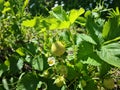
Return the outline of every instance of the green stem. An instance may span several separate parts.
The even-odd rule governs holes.
[[[117,37],[117,38],[104,42],[104,46],[106,44],[112,43],[110,42],[114,42],[120,40],[120,37]]]
[[[76,63],[77,59],[77,48],[75,44],[74,38],[74,34],[73,36],[74,31],[73,34],[70,30],[69,28],[70,39],[72,43],[74,51],[73,50],[74,54],[74,65]],[[77,32],[75,32],[75,33],[76,33]]]

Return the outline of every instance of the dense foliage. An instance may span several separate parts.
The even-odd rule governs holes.
[[[34,16],[29,10],[29,0],[7,0],[9,1],[0,0],[0,90],[104,90],[117,88],[120,86],[119,74],[120,62],[120,12],[118,6],[114,9],[104,7],[103,3],[99,3],[94,9],[88,10],[83,8],[75,9],[70,9],[69,11],[65,11],[62,6],[58,6],[54,7],[49,11],[49,15],[45,17],[39,14]],[[118,87],[114,87],[116,82],[116,85]]]

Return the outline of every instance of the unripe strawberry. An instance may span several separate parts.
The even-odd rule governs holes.
[[[58,87],[60,87],[64,85],[65,81],[64,77],[63,76],[59,76],[54,82]]]
[[[86,85],[86,81],[82,79],[81,82],[82,87],[85,87]]]
[[[59,56],[60,56],[64,54],[65,52],[65,46],[59,41],[57,41],[53,43],[51,47],[51,52],[54,54],[52,55]]]
[[[58,65],[57,68],[57,73],[60,73],[58,74],[65,76],[63,77],[67,77],[68,70],[67,66],[63,65]]]
[[[107,79],[104,79],[103,84],[105,88],[109,89],[113,89],[114,87],[114,80],[111,78]]]
[[[47,78],[49,75],[49,71],[47,70],[45,70],[42,75],[43,75],[43,77]]]

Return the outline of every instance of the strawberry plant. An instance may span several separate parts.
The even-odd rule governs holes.
[[[113,89],[115,84],[114,80],[118,80],[118,86],[119,84],[119,77],[115,75],[115,70],[119,71],[120,65],[120,12],[118,7],[116,7],[116,10],[110,9],[105,8],[100,4],[95,8],[91,10],[86,10],[83,8],[77,9],[73,9],[67,12],[63,8],[62,6],[58,6],[53,8],[49,12],[49,16],[45,17],[41,15],[39,16],[33,16],[27,11],[27,7],[29,0],[21,1],[21,3],[13,3],[13,1],[3,1],[1,0],[0,3],[5,3],[0,6],[0,37],[0,80],[1,78],[0,85],[0,90],[49,90],[53,89],[54,90],[94,90]],[[109,14],[103,19],[102,15],[107,12]],[[23,4],[23,6],[20,5]]]

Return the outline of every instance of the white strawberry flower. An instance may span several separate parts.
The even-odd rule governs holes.
[[[49,66],[53,66],[55,63],[55,58],[53,57],[49,57],[47,61],[49,65]]]

